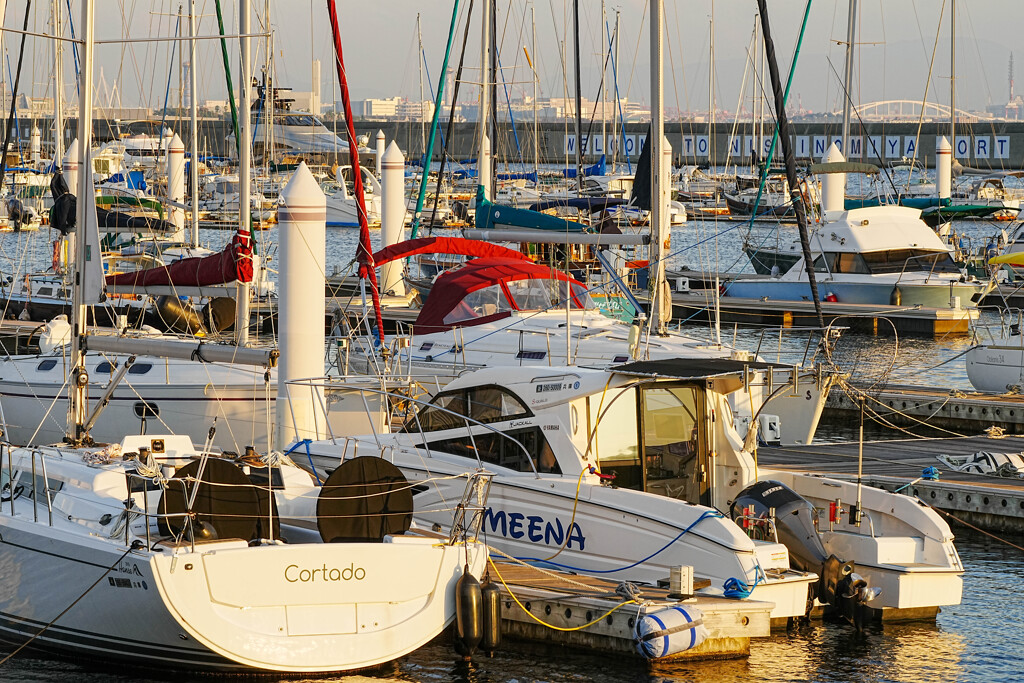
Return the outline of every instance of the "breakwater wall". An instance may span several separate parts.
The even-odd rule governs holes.
[[[752,158],[765,159],[771,142],[772,126],[763,126],[759,137],[757,127],[751,124],[672,122],[666,124],[666,134],[673,149],[674,164],[749,164]],[[936,140],[949,134],[949,122],[912,123],[870,122],[852,127],[849,159],[884,166],[912,156],[930,168],[934,166]],[[954,149],[955,157],[963,166],[990,171],[1024,169],[1024,120],[958,124]],[[522,121],[513,126],[505,122],[500,125],[496,144],[492,145],[499,162],[533,164],[535,143],[540,163],[573,165],[577,142],[571,122],[541,122],[535,127],[532,122]],[[646,136],[648,124],[626,124],[625,128],[614,132],[609,124],[602,133],[600,122],[584,123],[582,142],[585,163],[594,163],[603,152],[608,159],[635,164]],[[820,161],[831,142],[840,138],[840,123],[836,122],[793,122],[791,136],[798,162]],[[425,124],[414,122],[357,120],[356,135],[368,135],[372,149],[377,130],[383,130],[388,141],[396,140],[409,159],[423,156]],[[446,122],[442,122],[435,144],[434,161],[440,160],[444,148],[451,159],[464,160],[476,157],[476,122],[456,122],[449,139]],[[199,127],[199,149],[203,155],[230,156],[227,136],[231,131],[230,119],[201,119]],[[47,145],[52,127],[49,117],[33,118],[20,118],[17,137],[27,152],[31,127],[38,124]],[[112,119],[94,121],[94,137],[98,142],[116,138],[124,122]],[[176,130],[189,146],[189,122],[168,118],[164,122]],[[77,119],[66,121],[65,138],[67,143],[76,136]],[[326,119],[325,124],[344,135],[343,123]],[[775,158],[781,162],[781,149],[776,149]]]

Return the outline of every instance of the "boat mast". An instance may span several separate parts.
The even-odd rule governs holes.
[[[845,157],[849,160],[849,144],[852,97],[854,44],[855,40],[856,26],[857,0],[849,0],[848,29],[845,53],[844,98],[842,129],[842,151]]]
[[[250,21],[249,1],[239,2],[240,18],[239,24],[240,42],[240,94],[239,185],[239,214],[238,233],[244,239],[251,239],[251,86]],[[249,342],[250,287],[248,282],[238,282],[236,292],[235,341],[237,346],[247,346]]]
[[[573,0],[574,42],[575,95],[575,130],[576,142],[575,147],[577,196],[582,196],[583,187],[582,126],[580,67],[580,38],[579,15],[579,0]]]
[[[710,154],[714,138],[715,116],[715,93],[714,86],[715,64],[714,59],[715,55],[714,42],[714,0],[711,0],[710,6],[711,10],[709,30],[709,115],[708,137],[709,165],[711,161]]]
[[[74,444],[79,444],[83,438],[87,407],[86,394],[88,374],[84,366],[87,313],[83,280],[90,254],[86,233],[89,229],[88,212],[95,211],[94,202],[89,200],[93,192],[91,150],[93,114],[93,98],[92,75],[93,68],[94,6],[93,2],[82,2],[80,23],[81,35],[78,136],[79,142],[79,166],[77,194],[76,223],[80,233],[75,252],[76,269],[73,279],[71,317],[72,336],[70,366],[69,417],[69,429],[68,440]]]
[[[660,336],[667,333],[663,311],[667,306],[670,317],[671,301],[666,302],[665,271],[665,259],[668,255],[663,252],[667,236],[665,194],[667,189],[663,185],[665,160],[663,156],[664,128],[663,63],[663,35],[662,0],[652,0],[650,7],[651,119],[651,137],[649,141],[651,168],[651,207],[650,218],[652,235],[650,253],[651,280],[650,329]]]
[[[189,89],[190,95],[191,138],[190,143],[190,181],[191,203],[191,243],[193,247],[197,247],[199,243],[198,192],[198,118],[197,95],[196,56],[196,29],[195,0],[190,0],[189,19],[190,51],[189,61],[190,65],[189,71],[190,77]]]
[[[607,61],[607,54],[608,50],[606,42],[603,38],[603,32],[606,19],[605,1],[601,0],[601,12],[600,29],[598,33],[600,38],[602,71],[601,80],[601,145],[600,154],[604,154],[607,148],[607,140],[606,133],[607,123],[606,119],[607,87],[605,87],[608,66]]]
[[[766,0],[758,0],[765,54],[768,64],[775,104],[777,124],[777,138],[782,147],[791,201],[796,215],[805,267],[819,327],[825,329],[817,286],[809,240],[806,211],[797,183],[795,158],[788,128],[788,121],[785,108],[786,98],[781,81],[773,41],[771,35]],[[809,0],[797,45],[797,49],[790,72],[789,83],[791,84],[810,6]]]
[[[957,147],[956,142],[956,132],[955,128],[956,124],[955,93],[955,0],[951,0],[951,25],[950,60],[950,142],[953,151],[951,158],[955,160]]]
[[[533,113],[534,161],[535,173],[539,175],[539,133],[538,110],[538,86],[539,76],[536,65],[537,51],[535,13],[535,8],[531,3],[532,45],[532,61],[531,68],[533,72]]]
[[[64,155],[63,140],[63,131],[64,127],[62,87],[63,83],[62,52],[60,5],[60,0],[53,0],[52,9],[54,32],[55,39],[54,44],[55,75],[54,86],[54,151],[52,157],[52,163],[54,167],[62,161]]]
[[[491,200],[491,175],[489,133],[490,96],[491,92],[488,81],[490,76],[490,32],[492,4],[492,0],[484,0],[482,4],[481,21],[481,89],[478,108],[479,142],[477,161],[479,185],[483,188],[483,197]]]
[[[421,28],[421,15],[417,12],[416,22],[416,26],[419,50],[417,60],[418,64],[419,84],[419,97],[420,107],[421,109],[424,98],[423,71],[424,52],[423,48]],[[426,135],[425,120],[420,109],[421,135],[421,147],[426,154]],[[426,166],[425,175],[429,175],[429,166]]]

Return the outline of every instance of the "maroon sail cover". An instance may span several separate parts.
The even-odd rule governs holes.
[[[130,286],[143,288],[149,286],[178,286],[183,287],[220,285],[237,281],[244,282],[251,282],[253,278],[252,242],[250,237],[236,233],[222,252],[202,257],[195,257],[179,260],[165,266],[107,276],[105,280],[108,285]]]

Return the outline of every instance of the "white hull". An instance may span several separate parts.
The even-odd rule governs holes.
[[[548,566],[560,566],[585,574],[595,574],[618,580],[654,584],[668,577],[671,566],[686,565],[694,567],[695,576],[712,579],[713,590],[720,591],[726,579],[736,578],[752,586],[760,568],[780,573],[756,588],[750,598],[776,603],[771,615],[774,620],[805,615],[809,584],[817,580],[816,575],[789,571],[786,548],[769,543],[759,552],[733,522],[712,513],[697,521],[710,510],[660,496],[584,482],[576,502],[577,476],[542,477],[487,468],[498,473],[492,481],[483,529],[490,546],[525,561],[549,559]],[[416,521],[424,526],[438,524],[446,531],[450,524],[450,501],[458,498],[465,485],[465,462],[449,462],[443,453],[428,459],[410,449],[394,449],[392,458],[412,484],[422,480],[427,489],[415,495]],[[313,442],[312,459],[318,469],[334,469],[340,460],[329,442]]]
[[[144,374],[128,374],[115,390],[110,402],[100,415],[90,433],[97,442],[117,442],[126,434],[143,433],[143,421],[137,412],[143,401],[159,414],[145,419],[145,431],[188,435],[195,443],[205,443],[210,428],[216,422],[215,447],[240,453],[250,444],[262,452],[267,450],[269,425],[275,420],[276,381],[264,382],[264,369],[139,357],[133,369],[151,368]],[[0,402],[6,439],[15,444],[42,444],[59,442],[65,437],[68,408],[67,387],[65,383],[65,360],[60,356],[32,356],[8,359],[0,363]],[[97,371],[106,357],[90,355],[85,358],[91,381],[88,392],[90,413],[97,405],[110,379],[110,372]],[[49,370],[39,370],[45,361],[56,361]]]
[[[999,345],[977,345],[965,353],[968,378],[975,389],[986,392],[1005,393],[1012,387],[1024,385],[1024,346]]]
[[[4,469],[13,468],[19,491],[0,508],[0,567],[6,579],[0,583],[0,636],[10,642],[23,642],[35,636],[33,648],[98,661],[112,661],[184,671],[313,673],[350,671],[382,664],[411,652],[440,634],[454,619],[456,583],[467,563],[474,576],[481,576],[486,560],[486,547],[471,541],[468,546],[416,536],[385,536],[382,542],[324,543],[310,525],[319,490],[307,474],[293,467],[282,467],[275,495],[281,520],[281,536],[289,542],[228,539],[191,543],[160,537],[155,518],[160,488],[152,481],[153,493],[126,493],[126,473],[134,470],[134,462],[116,457],[97,462],[95,450],[84,456],[74,450],[13,451],[12,468],[4,451]],[[181,456],[178,437],[160,436],[124,444],[124,452],[157,442]],[[32,465],[46,473],[49,490],[30,493]],[[138,511],[124,530],[124,496],[130,495]]]

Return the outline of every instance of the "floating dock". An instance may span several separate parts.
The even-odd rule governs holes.
[[[822,302],[821,306],[825,325],[835,324],[857,332],[886,335],[891,334],[894,327],[898,334],[929,337],[968,335],[970,322],[978,318],[978,309],[906,307],[901,306]],[[765,296],[759,299],[728,296],[719,298],[720,322],[756,326],[791,327],[816,327],[818,324],[813,301],[772,300]],[[711,289],[672,293],[673,319],[687,321],[702,321],[714,319],[715,305]]]
[[[508,562],[500,562],[495,565],[508,588],[497,582],[502,591],[503,636],[507,638],[567,646],[616,655],[626,654],[640,659],[634,640],[634,628],[638,611],[635,604],[625,605],[587,628],[567,631],[556,630],[542,624],[537,619],[561,629],[576,629],[607,613],[624,600],[616,591],[619,581],[547,571]],[[701,609],[704,624],[711,634],[700,646],[653,662],[671,662],[746,657],[750,654],[750,639],[770,636],[770,614],[774,603],[746,599],[742,600],[705,596],[697,596],[683,602],[668,597],[668,588],[640,586],[642,598],[651,602],[645,610],[647,614],[680,604]],[[710,586],[710,581],[694,578],[694,589]],[[509,594],[510,589],[522,607]]]
[[[880,390],[876,388],[867,390],[871,395],[867,407],[885,421],[907,428],[927,427],[971,434],[979,433],[992,427],[998,427],[1006,433],[1024,433],[1024,394],[998,394],[901,385],[892,385]],[[834,389],[827,400],[823,422],[856,425],[859,420],[860,402],[838,389]]]
[[[950,470],[937,459],[937,455],[971,455],[978,452],[1016,453],[1024,451],[1024,436],[993,438],[986,436],[957,438],[925,439],[906,439],[864,442],[863,447],[863,480],[865,484],[913,496],[954,518],[983,529],[998,532],[1024,533],[1024,479],[964,473]],[[823,474],[840,478],[856,479],[858,468],[858,442],[790,447],[762,447],[758,449],[759,464],[772,468]],[[922,480],[922,471],[928,467],[937,467],[940,471],[939,481]],[[951,522],[955,534],[959,524]]]

